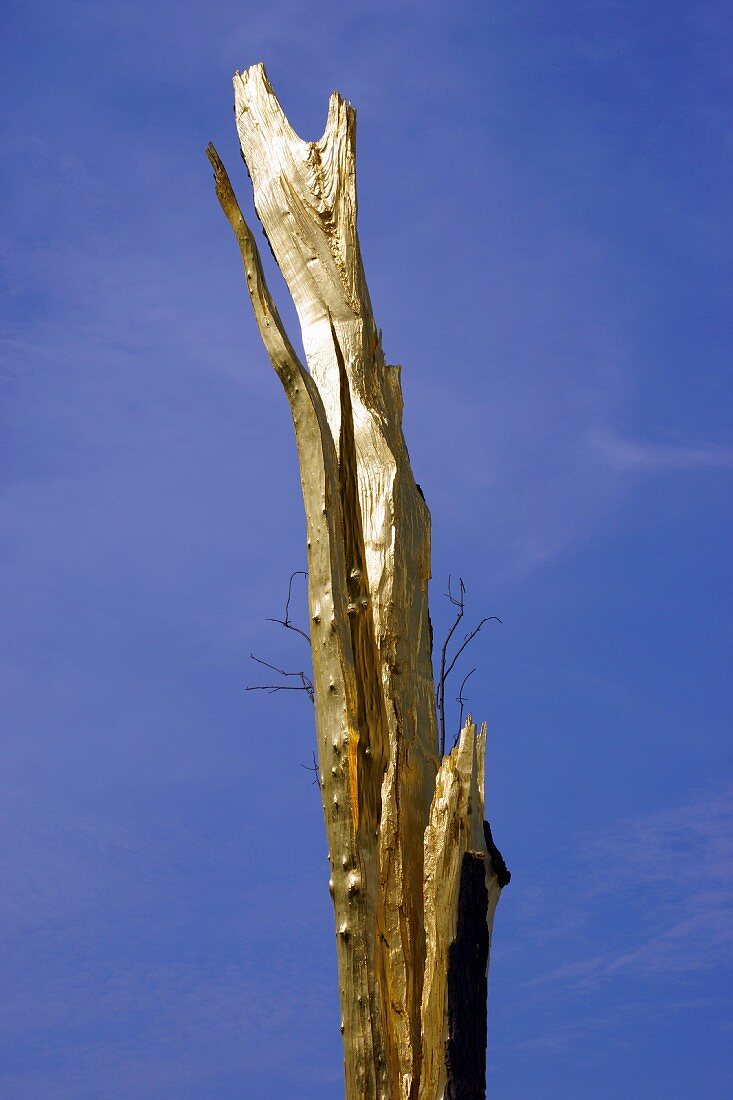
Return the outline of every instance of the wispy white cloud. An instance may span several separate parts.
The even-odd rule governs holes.
[[[733,790],[727,789],[712,796],[698,798],[683,805],[618,824],[587,844],[580,863],[582,886],[567,897],[567,904],[575,913],[576,926],[592,929],[598,913],[623,906],[626,916],[623,940],[610,935],[601,949],[580,956],[529,981],[528,986],[551,986],[555,989],[578,989],[601,985],[619,975],[667,977],[698,972],[733,964]]]
[[[608,429],[596,432],[589,437],[590,446],[594,449],[614,468],[630,472],[670,472],[700,470],[733,469],[733,447],[726,447],[706,445],[664,444],[628,439]]]
[[[725,977],[733,967],[733,788],[716,789],[673,807],[617,822],[597,835],[579,839],[576,849],[558,853],[516,897],[503,900],[502,931],[494,951],[494,981],[501,980],[508,967],[525,975],[501,990],[501,996],[510,1006],[509,1018],[524,1022],[503,1037],[509,1049],[552,1056],[583,1048],[589,1037],[603,1032],[616,1046],[644,1033],[651,1021],[665,1017],[672,1028],[678,1019],[725,1021],[733,1008]]]

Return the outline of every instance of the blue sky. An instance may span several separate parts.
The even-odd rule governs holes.
[[[258,678],[248,653],[299,668],[300,640],[263,621],[281,610],[289,573],[304,566],[302,506],[288,409],[255,333],[234,244],[214,196],[204,146],[214,139],[247,211],[252,205],[233,126],[230,74],[261,59],[293,124],[305,139],[321,135],[329,92],[336,87],[358,107],[360,227],[367,276],[388,359],[402,363],[410,456],[434,516],[433,613],[438,637],[447,625],[446,575],[465,577],[471,615],[499,614],[473,646],[470,707],[489,723],[489,817],[514,877],[497,914],[490,981],[489,1089],[497,1100],[722,1097],[729,1087],[733,937],[728,556],[731,542],[730,316],[731,12],[724,3],[453,2],[98,3],[9,2],[3,18],[3,505],[5,739],[0,777],[3,858],[0,1092],[10,1100],[337,1099],[342,1093],[332,928],[320,807],[307,771],[314,737],[307,699],[244,692]],[[264,256],[291,332],[298,331],[266,249]]]

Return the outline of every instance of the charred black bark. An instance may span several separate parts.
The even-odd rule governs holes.
[[[486,1100],[487,1000],[487,974],[489,935],[487,923],[488,893],[486,886],[484,857],[476,853],[466,852],[462,860],[456,938],[449,948],[448,973],[448,1039],[446,1043],[446,1062],[447,1076],[445,1100]]]
[[[491,828],[488,821],[484,820],[483,825],[484,836],[487,849],[490,858],[492,869],[497,878],[499,887],[503,889],[511,881],[511,874],[509,871],[500,851],[494,842],[492,835]]]

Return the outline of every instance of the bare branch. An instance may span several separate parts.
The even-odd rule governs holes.
[[[320,792],[321,788],[320,776],[316,753],[313,751],[312,758],[312,765],[307,765],[301,764],[300,767],[314,774],[313,784],[317,785]]]
[[[447,679],[461,655],[472,640],[480,631],[486,622],[493,621],[502,622],[497,616],[484,617],[474,629],[466,635],[448,664],[448,646],[457,628],[465,613],[465,585],[462,578],[459,578],[459,590],[457,596],[452,590],[452,579],[449,575],[447,597],[453,606],[459,608],[456,617],[449,629],[441,650],[440,668],[436,691],[436,706],[438,712],[441,756],[445,755],[446,732],[445,727],[445,687]],[[463,680],[457,701],[461,707],[459,732],[462,725],[463,707],[462,691],[468,678],[474,673],[475,669]]]
[[[458,696],[456,697],[456,701],[460,706],[460,711],[458,729],[454,741],[453,748],[457,744],[460,736],[460,732],[463,727],[463,715],[465,703],[467,702],[463,695],[463,691],[466,684],[469,679],[475,672],[477,668],[474,668],[465,676],[460,686]]]
[[[448,593],[446,593],[447,597],[450,599],[451,603],[458,607],[463,611],[465,591],[465,585],[461,577],[459,580],[460,591],[458,599],[453,596],[451,585],[452,579],[449,574],[448,583]]]
[[[478,634],[485,623],[489,621],[503,622],[496,616],[489,616],[482,619],[473,631],[466,635],[462,643],[445,672],[446,677],[450,674],[460,656],[472,639]]]
[[[290,630],[302,636],[310,646],[310,637],[305,631],[293,624],[289,617],[289,610],[292,593],[292,584],[295,576],[300,575],[307,577],[308,573],[302,570],[292,572],[289,580],[288,593],[285,608],[284,618],[280,619],[272,617],[266,617],[266,621],[275,622]]]
[[[284,677],[297,677],[302,682],[297,686],[278,684],[255,685],[247,686],[244,690],[262,690],[271,693],[279,691],[305,691],[313,704],[314,701],[314,684],[304,671],[290,671],[279,668],[250,653],[250,658],[261,665],[268,668]]]
[[[464,608],[465,586],[463,580],[459,577],[459,596],[457,600],[453,595],[451,585],[451,578],[449,574],[448,583],[448,591],[447,595],[451,603],[459,609],[456,617],[446,636],[441,652],[440,672],[436,694],[436,699],[440,728],[440,750],[441,758],[445,753],[445,681],[446,677],[445,666],[448,646],[454,632],[464,615],[465,607]]]

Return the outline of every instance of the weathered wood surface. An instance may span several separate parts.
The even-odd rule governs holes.
[[[490,943],[494,912],[501,891],[484,842],[484,776],[486,741],[486,726],[478,732],[470,715],[455,748],[444,759],[437,776],[429,823],[425,833],[425,881],[424,892],[427,953],[422,1001],[423,1058],[419,1095],[420,1100],[442,1100],[448,1083],[450,1024],[449,996],[451,949],[456,942],[461,890],[461,877],[465,856],[473,856],[483,863],[486,891],[486,909],[481,916],[487,928],[487,947]],[[476,980],[485,989],[486,971],[476,972]]]
[[[304,142],[292,130],[260,64],[234,77],[236,125],[252,184],[256,211],[294,301],[301,326],[307,367],[300,363],[267,289],[257,248],[215,149],[209,146],[219,200],[236,236],[260,335],[291,404],[307,523],[310,614],[319,766],[336,923],[347,1100],[442,1100],[446,1077],[448,948],[455,937],[461,860],[466,851],[480,852],[485,863],[490,914],[499,892],[482,837],[484,736],[469,722],[455,751],[439,766],[427,591],[430,568],[430,514],[413,477],[402,431],[400,369],[385,362],[365,280],[356,227],[355,110],[336,93],[331,96],[325,132],[318,142]]]

